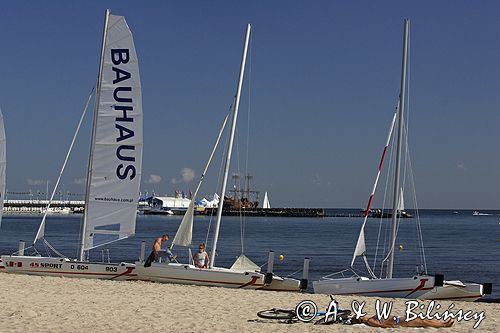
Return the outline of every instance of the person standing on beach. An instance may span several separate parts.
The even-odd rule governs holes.
[[[205,244],[203,243],[199,245],[199,251],[193,256],[193,260],[196,267],[201,268],[206,268],[208,267],[209,257],[206,251],[205,250]]]
[[[169,235],[165,234],[160,237],[159,237],[154,241],[152,251],[148,258],[147,259],[144,265],[144,267],[150,267],[152,262],[158,260],[161,249],[162,242],[165,242],[169,240]],[[171,261],[175,260],[176,256],[173,255],[171,251],[167,247],[166,251],[169,261]]]

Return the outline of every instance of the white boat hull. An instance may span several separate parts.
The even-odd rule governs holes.
[[[4,268],[0,270],[8,273],[44,276],[54,276],[76,278],[87,278],[117,280],[130,280],[135,279],[136,275],[135,271],[135,265],[128,263],[103,263],[83,262],[64,258],[42,257],[36,256],[20,256],[2,255],[1,259]]]
[[[264,285],[264,279],[265,275],[259,272],[253,272],[249,271],[243,272],[235,271],[225,268],[216,267],[211,269],[204,269],[196,267],[194,265],[174,263],[152,263],[151,267],[144,267],[142,263],[136,262],[136,269],[137,279],[155,282],[194,285],[223,287],[228,288],[260,289],[265,290],[290,291],[299,291],[299,281],[294,279],[285,279],[278,277],[273,277],[273,282],[269,285]]]
[[[273,280],[272,280],[271,284],[258,288],[259,290],[274,291],[275,291],[301,292],[300,285],[300,281],[296,279],[290,278],[284,278],[277,276],[273,276]]]
[[[352,295],[375,296],[384,297],[407,298],[418,298],[423,294],[434,288],[434,276],[415,276],[410,278],[373,279],[362,277],[357,277],[333,279],[324,279],[313,282],[313,288],[315,293],[323,294],[342,295]]]
[[[203,269],[195,267],[194,265],[174,263],[154,263],[149,267],[144,267],[142,263],[136,262],[136,269],[137,279],[165,283],[186,284],[190,285],[213,286],[232,288],[256,289],[264,286],[264,275],[256,272],[237,272],[222,268]]]
[[[463,283],[460,281],[444,281],[443,286],[437,287],[434,288],[420,296],[420,299],[429,300],[451,300],[470,301],[474,301],[479,299],[484,296],[483,285],[478,283]]]

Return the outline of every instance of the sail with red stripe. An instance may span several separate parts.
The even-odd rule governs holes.
[[[371,207],[375,192],[376,191],[382,168],[384,160],[390,141],[394,127],[397,115],[397,109],[393,117],[390,128],[387,138],[385,146],[381,157],[378,169],[377,174],[371,194],[364,214],[364,218],[358,238],[356,246],[351,263],[351,267],[352,267],[357,256],[365,255],[366,249],[365,238],[364,231],[366,223]]]

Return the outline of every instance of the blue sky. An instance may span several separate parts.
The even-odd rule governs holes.
[[[240,171],[245,172],[247,127],[250,123],[248,170],[254,175],[255,188],[269,192],[272,206],[340,207],[362,207],[366,204],[399,90],[403,16],[411,18],[410,83],[410,144],[419,206],[427,208],[498,208],[500,169],[499,139],[500,135],[500,4],[495,1],[386,1],[382,2],[304,1],[184,1],[79,1],[3,2],[0,12],[0,41],[2,48],[0,91],[0,104],[4,114],[8,144],[7,187],[9,191],[45,191],[45,180],[54,183],[82,109],[97,76],[104,10],[110,8],[112,13],[125,16],[134,36],[139,59],[143,91],[144,129],[143,190],[170,194],[175,190],[193,190],[221,123],[234,95],[246,22],[253,23],[252,46],[242,100],[237,139]],[[66,190],[82,194],[90,139],[90,120],[88,116],[63,179]],[[210,170],[202,194],[214,192],[220,157]],[[237,169],[237,161],[233,159],[233,172]]]

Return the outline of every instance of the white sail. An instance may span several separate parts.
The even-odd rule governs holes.
[[[265,192],[263,203],[263,207],[264,209],[268,209],[271,208],[270,203],[269,201],[267,192]]]
[[[186,212],[184,216],[172,242],[172,246],[174,245],[183,246],[187,246],[191,245],[192,241],[192,234],[194,218],[194,209],[195,197],[193,196]]]
[[[5,196],[6,178],[6,139],[4,125],[3,115],[0,109],[0,226],[1,224],[2,215],[3,209]]]
[[[366,251],[365,238],[364,234],[364,230],[366,222],[366,217],[365,217],[359,234],[355,250],[352,259],[351,263],[351,267],[352,267],[357,256],[359,256],[363,255]]]
[[[403,193],[403,188],[401,188],[399,201],[398,210],[399,211],[401,212],[405,210],[405,207]]]
[[[247,272],[249,271],[260,272],[260,267],[243,254],[241,254],[236,260],[233,264],[230,269],[231,271],[240,272]]]
[[[137,57],[131,32],[123,16],[109,15],[105,26],[99,82],[94,113],[94,122],[85,213],[83,248],[85,250],[131,236],[135,233],[136,213],[138,202],[142,163],[143,139],[143,127],[141,89]]]

